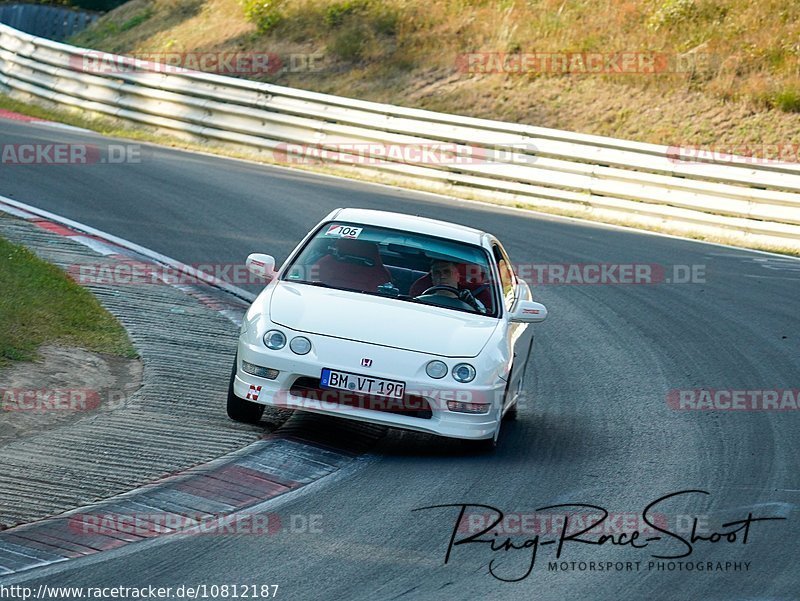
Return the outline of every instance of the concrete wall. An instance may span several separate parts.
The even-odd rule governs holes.
[[[81,31],[98,18],[99,14],[76,10],[68,8],[44,5],[15,3],[13,4],[0,4],[0,22],[28,33],[58,41],[62,41],[72,35]]]

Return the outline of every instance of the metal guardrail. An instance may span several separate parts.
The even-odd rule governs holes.
[[[659,225],[756,244],[800,249],[800,163],[763,161],[753,165],[747,157],[706,158],[686,161],[674,148],[497,121],[464,117],[345,98],[207,73],[172,69],[105,54],[113,65],[129,64],[104,74],[85,69],[84,57],[98,58],[97,52],[38,38],[0,24],[0,85],[16,96],[31,97],[216,141],[251,147],[291,162],[294,150],[303,155],[309,147],[330,151],[327,158],[359,169],[386,173],[401,181],[420,180],[441,191],[468,191],[471,195],[584,214],[646,226]],[[432,161],[387,153],[387,148],[432,148],[441,144],[450,160]]]
[[[16,3],[2,3],[0,7],[0,22],[22,31],[49,39],[61,41],[82,30],[99,18],[99,14],[70,8],[38,4]]]

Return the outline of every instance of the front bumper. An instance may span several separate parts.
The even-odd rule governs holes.
[[[474,440],[492,438],[500,419],[505,382],[499,379],[492,385],[459,384],[449,374],[438,381],[425,374],[425,366],[433,357],[416,352],[393,349],[347,340],[301,334],[312,340],[312,351],[304,356],[295,355],[287,346],[278,351],[272,351],[260,344],[250,344],[243,335],[239,340],[237,368],[233,388],[237,397],[262,404],[306,411],[455,438]],[[300,379],[319,379],[323,367],[380,378],[405,381],[407,402],[371,398],[369,402],[341,403],[336,400],[339,395],[333,391],[327,391],[322,395],[303,396],[292,392],[293,385]],[[447,407],[447,400],[489,403],[489,412],[482,414],[469,414],[450,411]],[[252,375],[241,370],[242,361],[279,370],[278,376],[273,380]],[[364,357],[374,358],[371,368],[359,367]],[[450,369],[462,359],[443,359]],[[420,401],[430,407],[430,412],[420,412]],[[368,407],[386,406],[396,410],[391,412]],[[349,401],[358,400],[357,395],[344,392]],[[281,328],[289,339],[296,334],[285,328]]]

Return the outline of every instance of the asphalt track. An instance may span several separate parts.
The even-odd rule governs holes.
[[[279,584],[279,599],[539,599],[792,600],[800,598],[797,552],[800,533],[800,411],[676,411],[667,405],[668,390],[702,388],[755,390],[800,388],[800,262],[768,255],[623,230],[161,148],[147,148],[140,164],[46,165],[0,165],[0,193],[125,238],[186,263],[241,263],[248,252],[271,252],[280,262],[315,222],[335,207],[350,206],[407,212],[466,224],[493,232],[503,241],[515,264],[640,264],[677,265],[702,266],[705,282],[640,285],[533,285],[535,298],[549,306],[549,320],[536,328],[534,354],[518,421],[506,425],[496,453],[477,455],[450,441],[392,430],[357,468],[276,506],[281,515],[318,515],[319,532],[283,532],[270,536],[191,536],[136,548],[29,574],[25,586],[61,586]],[[690,489],[709,491],[676,497],[652,509],[676,532],[696,515],[707,521],[711,531],[730,531],[718,526],[752,516],[788,518],[751,524],[748,542],[695,543],[692,555],[675,561],[692,562],[693,572],[650,555],[680,555],[687,547],[668,535],[644,548],[565,542],[560,561],[587,563],[552,572],[557,545],[541,546],[529,577],[509,583],[489,575],[489,563],[501,578],[519,578],[530,564],[531,549],[492,552],[488,544],[456,545],[446,566],[444,560],[458,508],[412,510],[438,504],[482,503],[512,514],[532,514],[537,508],[564,503],[588,503],[626,516],[639,515],[648,503],[670,493]],[[40,125],[0,122],[2,144],[67,142],[105,144],[99,136]],[[589,562],[640,562],[639,568],[589,571]],[[510,534],[518,546],[536,534],[530,531]],[[540,542],[559,538],[557,528],[544,528]],[[724,562],[742,562],[735,571]]]

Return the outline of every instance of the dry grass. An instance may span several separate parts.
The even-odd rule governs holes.
[[[245,20],[243,6],[238,0],[132,0],[75,39],[78,44],[115,52],[208,51],[230,50],[274,52],[286,57],[292,53],[322,53],[326,57],[319,72],[282,72],[270,78],[278,83],[344,95],[472,115],[669,144],[788,143],[796,140],[800,119],[800,4],[776,0],[510,0],[495,2],[475,0],[258,0],[280,18],[264,34]],[[472,52],[658,52],[693,68],[683,73],[595,75],[513,74],[469,74],[457,70],[457,56]]]

